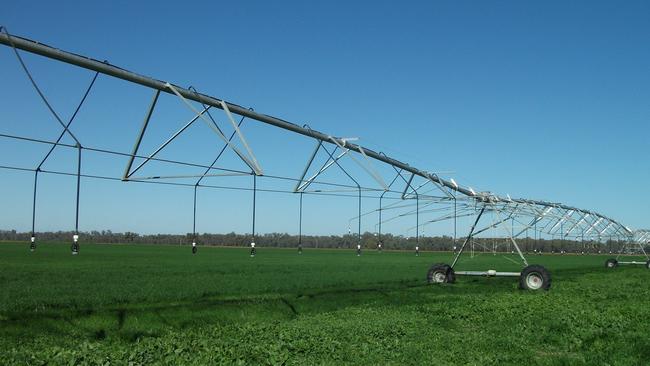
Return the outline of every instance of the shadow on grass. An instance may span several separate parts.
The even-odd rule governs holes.
[[[223,298],[216,295],[204,294],[200,297],[172,303],[140,303],[101,308],[77,309],[64,306],[53,307],[37,312],[14,312],[4,315],[1,325],[0,336],[23,340],[44,334],[51,337],[75,336],[97,341],[103,341],[109,339],[127,342],[133,342],[143,337],[154,337],[167,329],[181,329],[206,325],[251,322],[286,321],[304,315],[338,311],[357,306],[390,307],[421,305],[436,302],[453,307],[467,300],[467,296],[486,297],[517,291],[517,278],[458,277],[456,284],[430,285],[424,281],[415,279],[396,282],[381,282],[365,287],[315,289],[296,293],[272,294],[234,298]],[[604,268],[583,269],[559,269],[554,275],[554,283],[561,281],[577,281],[584,275],[611,271]]]

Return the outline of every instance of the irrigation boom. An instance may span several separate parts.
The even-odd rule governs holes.
[[[615,220],[596,212],[569,206],[564,204],[544,201],[503,197],[484,192],[476,192],[469,188],[461,187],[452,180],[445,180],[434,174],[416,168],[405,163],[357,144],[350,143],[348,139],[333,136],[275,117],[259,113],[239,105],[166,82],[132,72],[108,63],[62,50],[25,38],[2,32],[0,36],[0,44],[15,48],[74,65],[170,94],[180,94],[183,98],[216,108],[224,110],[224,106],[232,113],[287,130],[353,151],[431,181],[449,190],[457,192],[481,202],[488,203],[516,203],[558,208],[569,211],[574,211],[597,217],[610,223],[617,227],[619,231],[628,235],[634,235],[631,230]]]

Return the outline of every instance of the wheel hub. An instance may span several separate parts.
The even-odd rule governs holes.
[[[443,272],[435,272],[433,276],[433,281],[437,283],[444,283],[446,278],[446,274]]]
[[[529,288],[535,290],[539,289],[542,287],[543,283],[543,279],[541,275],[537,273],[530,273],[526,278],[526,282]]]

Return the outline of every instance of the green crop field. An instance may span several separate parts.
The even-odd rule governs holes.
[[[365,251],[360,258],[347,250],[324,250],[306,249],[302,255],[287,249],[259,249],[256,258],[250,258],[246,248],[202,248],[193,256],[188,247],[131,245],[82,245],[80,256],[70,256],[68,244],[42,244],[31,254],[26,243],[0,243],[0,364],[302,364],[525,365],[641,365],[650,363],[650,271],[641,266],[604,269],[605,256],[529,256],[529,262],[545,265],[553,275],[552,289],[547,292],[518,291],[516,278],[459,277],[456,284],[427,285],[425,277],[430,263],[450,262],[451,254],[423,252],[418,258],[411,252],[385,252]],[[484,254],[463,259],[458,269],[477,270],[519,270],[510,258]]]

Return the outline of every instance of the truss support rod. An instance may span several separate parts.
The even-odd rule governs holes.
[[[443,221],[454,218],[453,217],[453,213],[445,215],[443,215],[430,220],[428,220],[421,225],[423,227],[428,225],[431,224]],[[458,216],[461,217],[475,216],[475,213],[465,213],[465,214]],[[415,227],[409,227],[408,230],[411,230]]]
[[[210,165],[211,166],[207,167],[203,175],[197,180],[196,185],[200,184],[204,178],[210,176],[209,174],[208,174],[215,165],[225,151],[228,147],[228,144],[224,144],[224,145],[213,161]],[[238,123],[238,127],[242,127],[241,126],[244,121],[245,117],[242,117]],[[230,143],[234,137],[236,133],[234,131],[230,136],[228,140]],[[212,121],[212,119],[210,113],[208,111],[208,115]]]
[[[645,250],[644,245],[644,243],[638,243],[639,246],[643,254],[646,258],[646,260],[650,260],[650,255],[649,257]]]
[[[322,144],[322,141],[318,141],[318,143],[312,153],[299,179],[298,180],[294,189],[295,192],[298,192],[300,189],[301,184],[302,184],[305,177],[314,160],[316,155]]]
[[[603,233],[605,233],[613,224],[613,222],[609,222],[609,223],[603,230],[599,232],[599,235],[603,235]]]
[[[166,87],[172,90],[173,93],[178,96],[185,105],[193,112],[210,128],[216,133],[218,137],[224,141],[233,151],[236,154],[246,163],[256,175],[262,175],[261,169],[252,161],[247,157],[227,139],[223,132],[212,118],[209,119],[205,117],[185,98],[178,91],[171,83],[165,83]],[[230,119],[234,126],[235,125],[234,120]],[[243,139],[241,143],[245,143]],[[250,157],[254,160],[253,156]],[[241,134],[240,139],[241,141]]]
[[[514,238],[518,237],[521,233],[522,233],[525,231],[522,231],[515,236],[513,235],[514,233],[514,226],[511,226],[511,230],[509,231],[504,227],[501,225],[499,225],[509,237],[510,241],[517,251],[517,252],[525,266],[529,265],[526,259]],[[501,218],[500,217],[500,214],[498,210],[496,210],[497,217]],[[525,230],[526,232],[531,225],[528,225]],[[537,246],[537,243],[534,245]],[[513,212],[511,216],[514,214]],[[514,217],[513,220],[514,222]],[[537,220],[535,223],[536,224]]]
[[[566,237],[567,236],[578,226],[590,216],[590,214],[585,214],[587,215],[583,215],[580,220],[575,223],[565,234],[564,236]],[[584,234],[584,231],[583,232]]]
[[[460,256],[463,252],[467,244],[472,238],[474,230],[476,227],[479,221],[485,210],[485,204],[481,209],[474,223],[471,228],[469,233],[467,237],[464,241],[460,249],[456,255],[451,265],[451,268],[454,268]]]
[[[57,145],[69,130],[71,125],[75,119],[78,113],[83,105],[91,90],[99,74],[100,73],[95,73],[95,74],[84,94],[80,102],[72,115],[68,121],[68,123],[64,126],[64,130],[62,131],[57,139],[48,152],[41,161],[36,169],[40,169],[44,164],[57,146]]]
[[[402,193],[401,198],[404,199],[406,198],[407,192],[410,187],[412,190],[411,182],[412,182],[414,178],[414,174],[412,173],[408,181],[406,181],[406,185],[403,192]]]
[[[563,216],[560,220],[558,220],[555,224],[548,232],[549,234],[553,235],[556,233],[556,229],[558,225],[560,225],[572,215],[574,211],[570,210],[568,210]]]
[[[527,230],[533,226],[535,226],[536,227],[538,222],[539,222],[551,211],[552,207],[549,207],[541,213],[531,221],[531,223],[527,225],[524,229],[520,230],[515,236],[514,231],[514,222],[511,230],[512,232],[512,237],[515,238],[519,237],[522,234]],[[536,228],[535,231],[537,231]]]
[[[507,217],[496,222],[494,222],[490,225],[482,229],[475,231],[472,236],[475,236],[493,228],[494,228],[511,219],[512,214]]]
[[[159,96],[160,94],[160,90],[156,90],[153,97],[144,119],[141,129],[135,143],[130,157],[128,162],[123,176],[123,180],[127,180],[130,175],[129,173],[136,155],[137,155],[139,148],[153,112]]]
[[[324,151],[328,154],[329,157],[339,168],[349,179],[355,183],[358,189],[358,244],[361,244],[361,215],[362,193],[361,195],[362,190],[360,185],[357,180],[348,173],[339,163],[338,158],[334,159],[333,152],[331,152],[324,146],[322,146]],[[339,157],[341,157],[350,150],[346,149]],[[339,147],[337,146],[335,149]]]
[[[603,219],[602,218],[598,218],[588,229],[585,233],[585,235],[588,235],[592,230],[598,226]]]
[[[374,169],[364,150],[361,146],[357,145],[358,151],[366,160],[369,166],[366,166],[360,161],[354,157],[354,155],[350,154],[349,157],[377,181],[377,182],[384,190],[388,190],[388,187],[381,177]],[[342,145],[335,137],[330,137],[330,141],[340,148],[342,150],[344,150],[347,143],[347,139],[341,139]]]
[[[316,178],[326,170],[334,164],[339,165],[337,161],[347,154],[350,150],[345,150],[340,154],[336,157],[329,153],[330,157],[322,167],[319,171],[303,182],[298,182],[300,185],[296,191],[305,191],[309,185],[311,185]],[[335,148],[334,153],[337,148]]]
[[[428,174],[438,178],[437,180],[427,179],[430,181],[444,194],[449,198],[452,199],[453,197],[453,195],[444,188],[446,187],[438,182],[442,180],[435,174]]]
[[[638,243],[640,247],[641,250],[645,256],[647,260],[650,260],[650,258],[645,250],[646,241],[647,237],[648,234],[646,232],[646,235],[642,237],[640,241]]]
[[[163,149],[168,145],[177,137],[182,133],[196,121],[200,118],[201,115],[208,111],[210,107],[206,107],[203,111],[189,121],[161,145],[142,162],[131,172],[127,172],[126,179],[127,179],[138,171],[147,163],[154,157]]]
[[[253,167],[257,175],[262,175],[262,169],[259,164],[252,150],[244,136],[241,131],[239,127],[228,108],[228,106],[225,102],[221,101],[222,108],[225,112],[234,129],[240,140],[244,146],[249,155],[249,156],[252,161]],[[224,142],[228,145],[230,145],[230,139]]]

